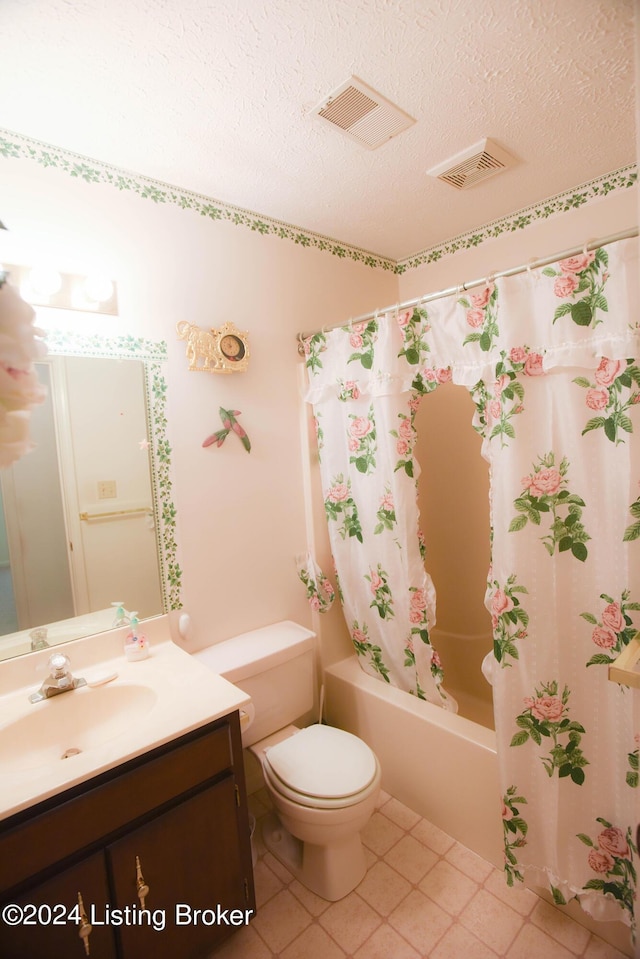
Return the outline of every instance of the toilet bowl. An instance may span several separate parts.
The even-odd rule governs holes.
[[[314,700],[314,633],[287,620],[231,639],[194,653],[206,665],[251,696],[251,721],[243,725],[242,742],[258,760],[274,810],[263,822],[263,839],[268,850],[306,887],[326,900],[337,901],[350,893],[364,877],[366,865],[360,834],[375,809],[382,775],[376,756],[364,742],[352,734],[330,726],[315,724],[301,727],[291,724],[312,708]]]
[[[366,863],[360,833],[373,813],[380,790],[381,770],[376,756],[363,741],[349,733],[329,726],[314,725],[301,729],[291,726],[249,747],[261,763],[266,787],[275,810],[263,823],[263,839],[268,850],[282,862],[302,884],[329,902],[341,899],[354,889],[366,874]]]

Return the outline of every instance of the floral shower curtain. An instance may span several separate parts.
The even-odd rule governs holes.
[[[637,240],[627,240],[568,258],[542,270],[533,270],[356,327],[316,335],[307,342],[307,363],[318,431],[325,500],[335,559],[354,645],[371,667],[392,661],[408,669],[417,636],[407,628],[418,611],[410,599],[419,593],[425,616],[419,651],[430,655],[434,690],[442,689],[428,637],[435,601],[429,580],[420,578],[411,412],[447,377],[469,389],[477,406],[473,425],[483,435],[483,454],[490,462],[492,550],[486,597],[494,631],[494,700],[501,786],[506,879],[509,884],[520,881],[548,888],[560,905],[576,898],[593,917],[633,924],[638,855],[634,833],[640,817],[638,774],[640,723],[636,692],[608,681],[608,667],[640,627],[640,386]],[[392,638],[384,612],[392,599],[397,632]]]
[[[412,456],[414,437],[413,418],[418,398],[412,387],[413,376],[399,326],[383,319],[318,334],[306,342],[307,365],[312,383],[307,398],[313,405],[324,490],[325,506],[341,601],[354,646],[364,670],[421,698],[450,708],[453,704],[441,686],[442,674],[440,662],[428,636],[435,614],[434,587],[425,570],[423,546],[419,530],[416,491],[417,467]]]

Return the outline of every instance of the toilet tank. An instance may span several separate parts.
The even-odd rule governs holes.
[[[255,717],[243,733],[243,746],[249,746],[291,723],[313,708],[315,688],[314,665],[314,649],[315,633],[291,621],[285,621],[248,632],[193,653],[203,664],[241,689],[251,697]]]

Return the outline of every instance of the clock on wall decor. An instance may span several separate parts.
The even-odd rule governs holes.
[[[231,323],[226,322],[217,333],[217,347],[225,372],[235,372],[246,369],[248,364],[248,338],[246,333],[242,333]]]
[[[233,323],[227,322],[219,329],[203,330],[195,324],[182,320],[177,323],[176,328],[179,338],[186,340],[186,353],[190,370],[225,373],[244,372],[248,367],[249,353],[248,334],[237,329]]]

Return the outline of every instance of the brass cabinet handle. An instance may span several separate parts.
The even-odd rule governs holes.
[[[82,939],[86,956],[90,956],[90,950],[89,937],[92,931],[92,926],[89,921],[85,911],[84,905],[81,893],[78,891],[78,906],[80,914],[78,935]]]
[[[141,866],[139,857],[136,855],[136,887],[141,909],[145,909],[145,900],[149,893],[149,887],[146,883],[142,874]]]

